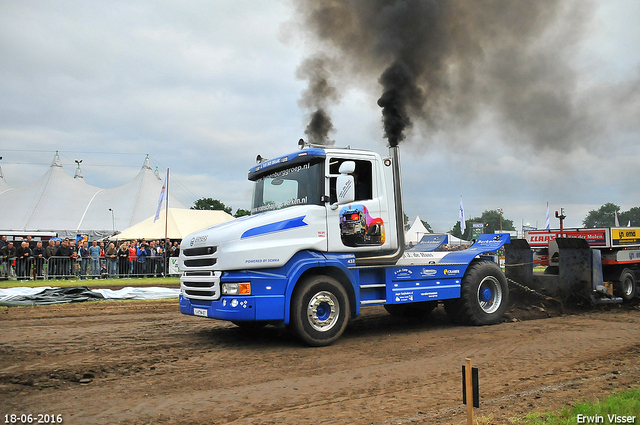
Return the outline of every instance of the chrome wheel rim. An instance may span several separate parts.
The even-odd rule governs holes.
[[[313,296],[310,300],[307,307],[307,315],[308,321],[312,328],[317,331],[322,332],[328,331],[334,327],[338,321],[340,310],[338,299],[333,293],[326,291],[321,291]]]
[[[502,288],[498,279],[493,276],[486,276],[479,284],[477,294],[478,303],[483,312],[490,314],[495,313],[500,307],[502,300]]]

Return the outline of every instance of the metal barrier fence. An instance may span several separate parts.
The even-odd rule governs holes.
[[[163,256],[149,256],[138,259],[122,259],[116,258],[112,260],[103,257],[96,259],[84,258],[59,257],[55,256],[47,258],[36,258],[22,259],[11,257],[4,259],[0,262],[0,278],[15,278],[19,280],[39,280],[76,278],[81,279],[147,277],[164,277],[168,266],[168,259]]]

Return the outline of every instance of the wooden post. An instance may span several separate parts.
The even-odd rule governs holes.
[[[465,383],[467,407],[467,425],[474,425],[474,421],[473,400],[474,400],[473,393],[472,363],[470,358],[466,358],[466,362]]]

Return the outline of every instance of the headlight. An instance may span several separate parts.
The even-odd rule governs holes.
[[[251,295],[251,286],[250,282],[239,282],[237,283],[221,283],[221,291],[222,295]]]

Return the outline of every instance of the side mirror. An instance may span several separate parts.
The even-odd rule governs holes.
[[[337,177],[336,182],[337,204],[339,205],[351,203],[355,200],[355,186],[354,177],[350,174],[355,171],[355,161],[346,161],[341,164],[339,169],[340,175]]]

